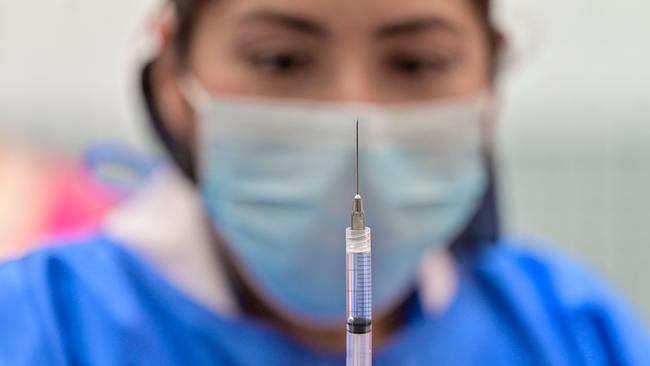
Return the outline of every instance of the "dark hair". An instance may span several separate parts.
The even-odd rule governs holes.
[[[175,43],[177,52],[183,57],[188,53],[195,24],[203,6],[209,1],[214,0],[170,0],[173,4],[176,10],[177,18],[177,27]],[[491,7],[490,9],[491,0],[470,0],[475,6],[479,20],[481,21],[490,48],[490,55],[493,62],[493,67],[496,67],[496,59],[498,52],[500,37],[499,33],[496,28],[491,19]]]
[[[208,0],[170,0],[173,4],[176,11],[177,21],[175,44],[177,52],[182,56],[186,55],[188,53],[194,28],[202,8]]]

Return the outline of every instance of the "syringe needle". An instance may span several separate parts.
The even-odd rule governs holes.
[[[357,118],[356,123],[356,192],[358,196],[360,194],[359,185],[359,121]]]

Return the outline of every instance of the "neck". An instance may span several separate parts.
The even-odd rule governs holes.
[[[242,310],[250,316],[261,320],[282,331],[296,341],[312,349],[333,354],[344,354],[346,345],[346,328],[344,320],[338,327],[317,327],[300,324],[288,319],[265,304],[244,282],[240,280],[237,290]],[[388,314],[373,320],[373,344],[380,349],[404,322],[405,310],[405,304],[398,307]]]
[[[316,327],[297,323],[285,317],[270,306],[248,285],[238,269],[233,263],[223,245],[219,245],[220,258],[228,274],[230,284],[237,295],[237,299],[242,311],[249,316],[262,321],[282,331],[296,341],[312,349],[333,354],[345,354],[346,340],[346,329],[344,320],[339,327]],[[405,303],[384,316],[373,319],[373,344],[377,347],[381,347],[404,322]]]

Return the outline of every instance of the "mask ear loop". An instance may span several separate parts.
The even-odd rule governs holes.
[[[187,102],[193,110],[194,114],[201,114],[209,103],[211,99],[210,95],[193,74],[188,73],[178,78],[179,90]]]
[[[494,148],[495,132],[495,124],[500,98],[497,97],[494,91],[486,91],[481,96],[479,101],[480,109],[480,124],[482,144],[482,149],[485,154],[491,154]]]
[[[215,244],[212,249],[217,253],[216,257],[221,266],[225,269],[228,289],[233,295],[238,308],[245,311],[253,309],[260,310],[259,305],[261,301],[254,292],[244,280],[236,265],[236,260],[219,234],[217,229],[213,228],[206,218],[205,225],[211,228],[210,233]],[[199,116],[203,113],[212,99],[209,94],[194,75],[189,72],[178,78],[179,89],[185,100],[192,109],[195,116]],[[196,133],[196,140],[201,141],[202,127],[199,121]],[[195,169],[197,173],[195,183],[200,186],[201,184],[201,169]],[[199,151],[199,156],[194,159],[195,164],[201,164],[201,157]],[[263,316],[269,316],[266,312]]]
[[[191,109],[192,111],[193,118],[199,118],[194,136],[195,140],[200,143],[202,139],[202,134],[203,126],[200,121],[200,116],[204,114],[206,109],[210,104],[212,98],[206,90],[192,73],[187,72],[177,78],[178,88],[182,96]],[[193,176],[192,179],[194,183],[200,184],[201,176],[200,178],[201,170],[196,166],[201,164],[201,160],[200,151],[198,151],[199,156],[195,156],[196,152],[191,154]],[[189,148],[185,147],[184,149],[189,152]]]
[[[170,132],[158,107],[152,79],[152,75],[153,61],[145,65],[140,76],[140,85],[142,89],[143,96],[143,100],[149,118],[150,126],[167,154],[173,160],[173,164],[178,167],[185,177],[193,183],[196,181],[191,150],[186,144],[179,140]]]
[[[480,109],[479,122],[479,131],[481,142],[481,150],[483,165],[487,175],[488,183],[481,202],[475,214],[469,221],[467,226],[452,243],[451,248],[452,252],[458,253],[467,250],[474,250],[485,245],[497,242],[500,236],[500,223],[496,188],[495,169],[493,149],[494,123],[497,106],[495,95],[490,91],[485,91],[480,95],[478,103]]]
[[[480,239],[486,239],[490,242],[496,242],[500,236],[500,224],[499,207],[495,167],[496,116],[501,104],[501,99],[496,91],[493,90],[488,92],[484,95],[483,106],[481,116],[481,129],[483,157],[488,180],[488,185],[485,194],[484,202],[480,210],[479,215],[487,216],[482,220],[489,229],[486,237]]]

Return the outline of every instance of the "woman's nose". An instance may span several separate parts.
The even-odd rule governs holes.
[[[328,98],[333,100],[347,102],[378,102],[382,100],[377,83],[373,78],[370,67],[363,62],[348,59],[347,61],[343,61],[338,68],[337,72],[326,82]]]

